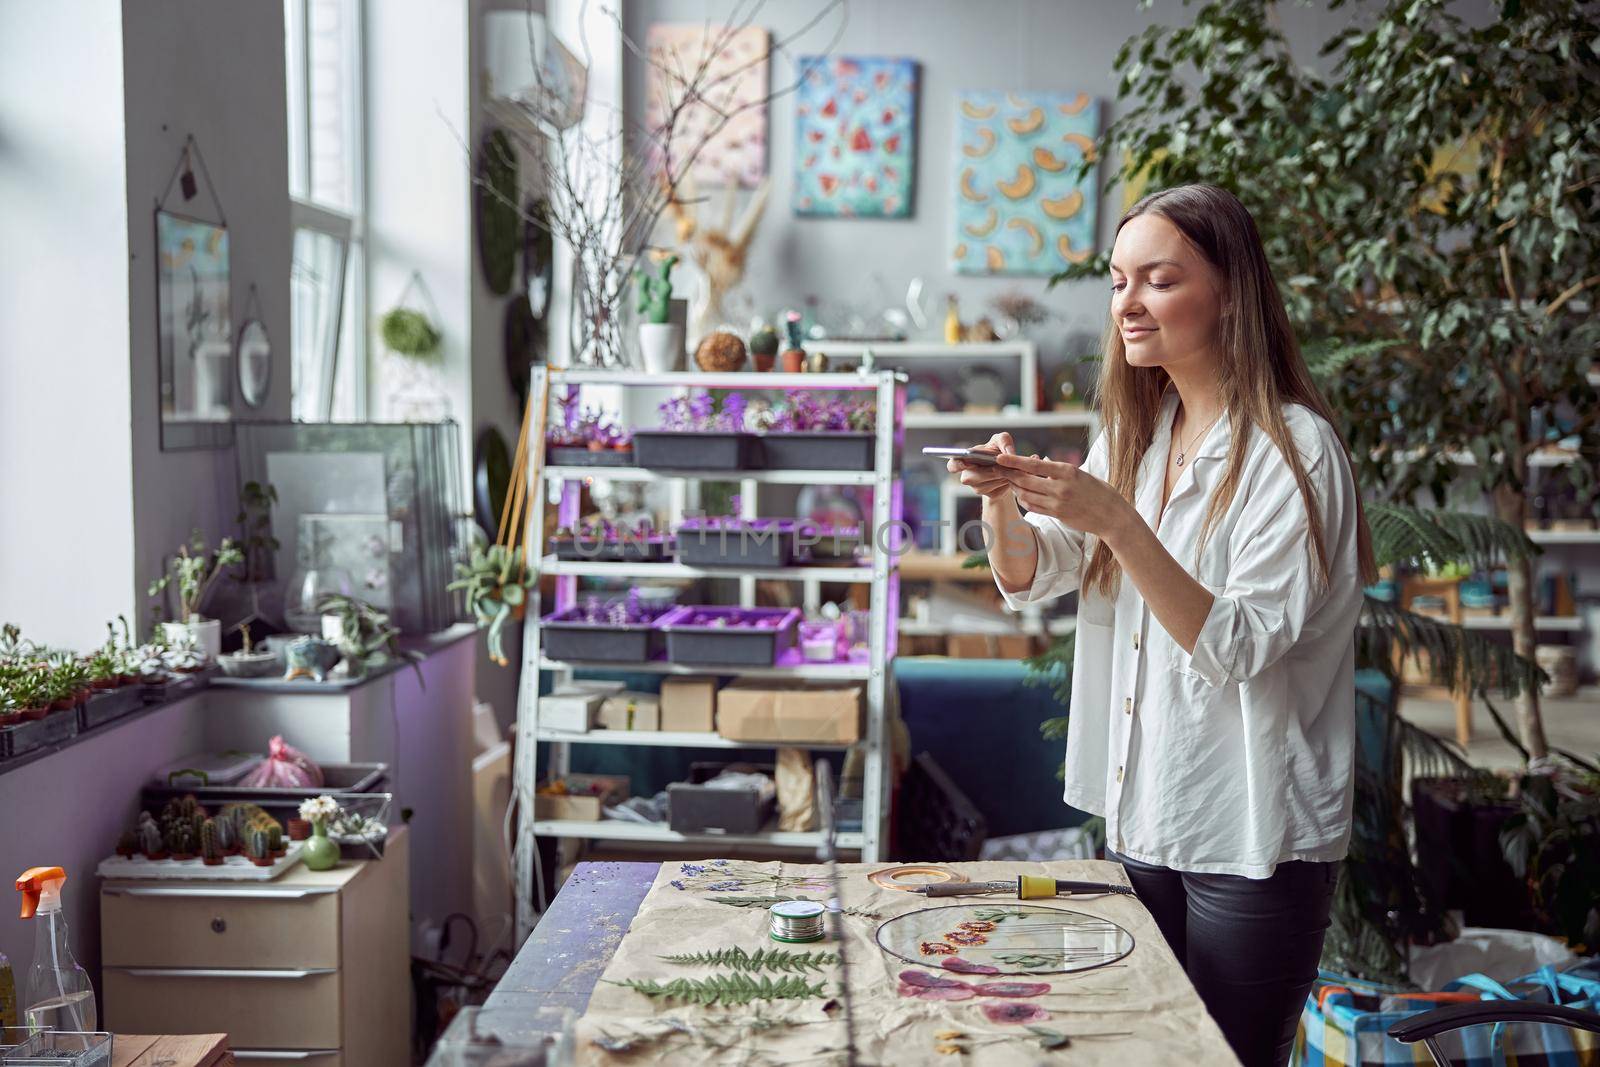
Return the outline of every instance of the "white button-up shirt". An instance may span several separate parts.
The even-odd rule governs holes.
[[[1168,551],[1216,597],[1191,655],[1172,640],[1126,574],[1113,601],[1089,590],[1080,593],[1066,758],[1066,803],[1105,818],[1108,844],[1133,859],[1188,872],[1268,877],[1280,861],[1334,861],[1346,855],[1351,825],[1355,733],[1354,636],[1363,596],[1358,559],[1356,490],[1339,438],[1327,422],[1300,404],[1285,405],[1284,416],[1320,505],[1332,577],[1325,589],[1314,589],[1307,510],[1287,461],[1262,429],[1252,429],[1239,490],[1211,532],[1202,558],[1194,557],[1212,492],[1225,473],[1231,433],[1226,412],[1194,448],[1162,514],[1161,500],[1177,394],[1170,389],[1136,481],[1135,507]],[[1014,608],[1076,591],[1095,539],[1051,517],[1029,513],[1025,519],[1037,530],[1038,560],[1031,588],[1002,596]],[[1081,469],[1104,480],[1109,470],[1105,436],[1093,444]]]

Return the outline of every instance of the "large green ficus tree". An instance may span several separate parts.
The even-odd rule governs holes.
[[[1442,506],[1448,486],[1481,491],[1494,515],[1520,529],[1529,520],[1529,461],[1550,436],[1578,440],[1578,456],[1567,472],[1581,494],[1590,491],[1600,450],[1600,396],[1585,374],[1600,334],[1591,306],[1600,278],[1600,121],[1600,4],[1568,0],[1502,0],[1469,23],[1451,0],[1392,0],[1377,12],[1351,11],[1351,24],[1322,47],[1321,73],[1295,63],[1269,0],[1216,0],[1196,6],[1187,25],[1149,27],[1118,52],[1119,114],[1103,135],[1101,157],[1112,161],[1108,189],[1209,182],[1231,189],[1255,215],[1289,309],[1358,462],[1357,481],[1399,501],[1427,489]],[[1514,651],[1531,661],[1535,644],[1532,558],[1507,559]],[[1530,757],[1547,755],[1536,686],[1517,697],[1518,729]],[[1104,275],[1105,255],[1062,274],[1061,279]]]

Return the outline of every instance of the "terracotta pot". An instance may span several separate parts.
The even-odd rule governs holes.
[[[203,857],[203,864],[209,866],[215,866],[222,865],[224,861],[223,857],[219,856],[214,857]]]
[[[116,851],[116,855],[125,858],[131,858],[138,853],[133,849],[126,849],[119,847]]]
[[[255,865],[265,867],[269,867],[273,865],[275,861],[274,857],[270,855],[265,857],[250,857],[250,862]]]
[[[150,853],[145,853],[145,858],[152,861],[161,861],[169,859],[169,854],[164,850],[157,850],[156,852]]]
[[[607,443],[603,441],[592,440],[587,443],[587,450],[591,452],[601,452],[609,450]]]
[[[311,836],[311,824],[308,820],[294,818],[287,820],[287,831],[290,839],[297,841],[305,840]]]
[[[181,862],[192,861],[196,856],[191,853],[173,853],[170,858],[176,862]]]
[[[36,721],[44,718],[52,710],[47,706],[42,706],[30,708],[18,709],[17,713],[22,721]]]
[[[55,701],[50,704],[47,710],[50,712],[57,712],[69,710],[74,707],[77,701],[76,696],[62,698]]]
[[[787,349],[781,355],[783,373],[800,373],[805,371],[805,352],[800,349]]]
[[[756,371],[761,372],[769,372],[773,369],[776,359],[776,355],[772,353],[753,353],[752,356],[755,366]]]
[[[13,711],[7,711],[5,712],[0,712],[0,727],[11,726],[24,721],[20,713]]]
[[[96,691],[102,691],[112,689],[118,687],[120,683],[118,676],[114,676],[101,679],[96,679],[91,682],[91,688]]]

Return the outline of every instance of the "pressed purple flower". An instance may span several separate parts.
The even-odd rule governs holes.
[[[730,892],[737,891],[742,888],[742,883],[736,880],[727,880],[708,885],[707,890],[713,892]]]
[[[1002,1024],[1018,1024],[1048,1021],[1051,1017],[1045,1010],[1036,1004],[1011,1001],[998,1003],[985,1003],[981,1005],[982,1012],[991,1022]]]
[[[705,866],[685,863],[681,865],[681,873],[685,875],[694,876],[704,875],[705,871]]]
[[[673,886],[676,889],[682,891],[687,889],[685,883],[680,880],[672,880],[669,884]]]
[[[720,859],[712,861],[712,866],[725,867],[729,866],[730,861],[723,859]]]

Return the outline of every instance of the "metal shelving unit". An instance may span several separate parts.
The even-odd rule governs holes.
[[[540,558],[539,572],[556,576],[555,606],[547,609],[533,596],[523,640],[523,671],[518,700],[514,795],[522,817],[513,853],[519,934],[534,924],[534,839],[540,836],[725,848],[734,845],[810,850],[821,846],[821,833],[770,831],[750,835],[674,833],[664,826],[611,821],[534,820],[536,786],[540,776],[536,742],[551,743],[550,772],[566,774],[572,744],[594,744],[743,749],[799,747],[817,751],[863,750],[862,830],[838,835],[838,847],[859,852],[864,862],[881,861],[886,845],[887,740],[884,719],[895,647],[899,598],[897,557],[874,540],[870,565],[773,568],[702,568],[675,563],[618,563]],[[686,666],[659,661],[638,664],[552,660],[543,653],[539,617],[573,603],[578,577],[691,579],[703,577],[740,578],[741,604],[753,605],[756,579],[803,582],[811,605],[822,581],[869,585],[870,633],[866,657],[827,665],[807,662],[793,652],[772,666],[755,668]],[[540,727],[538,689],[541,670],[555,671],[558,684],[579,671],[594,670],[771,678],[852,679],[865,682],[865,737],[854,744],[754,743],[728,740],[714,734],[617,731],[566,734]],[[873,471],[668,471],[630,467],[542,467],[528,490],[536,496],[529,517],[531,543],[543,549],[543,498],[548,485],[560,485],[559,522],[576,522],[581,485],[592,479],[675,482],[674,508],[682,507],[682,484],[698,480],[739,481],[743,517],[756,517],[755,487],[762,484],[868,486],[873,488],[871,530],[893,529],[902,514],[902,488],[898,470],[905,426],[903,376],[887,370],[827,374],[607,372],[536,367],[531,387],[537,403],[549,404],[555,386],[580,386],[774,390],[787,389],[872,391],[877,412]],[[530,468],[533,449],[543,450],[543,441],[530,441]]]

